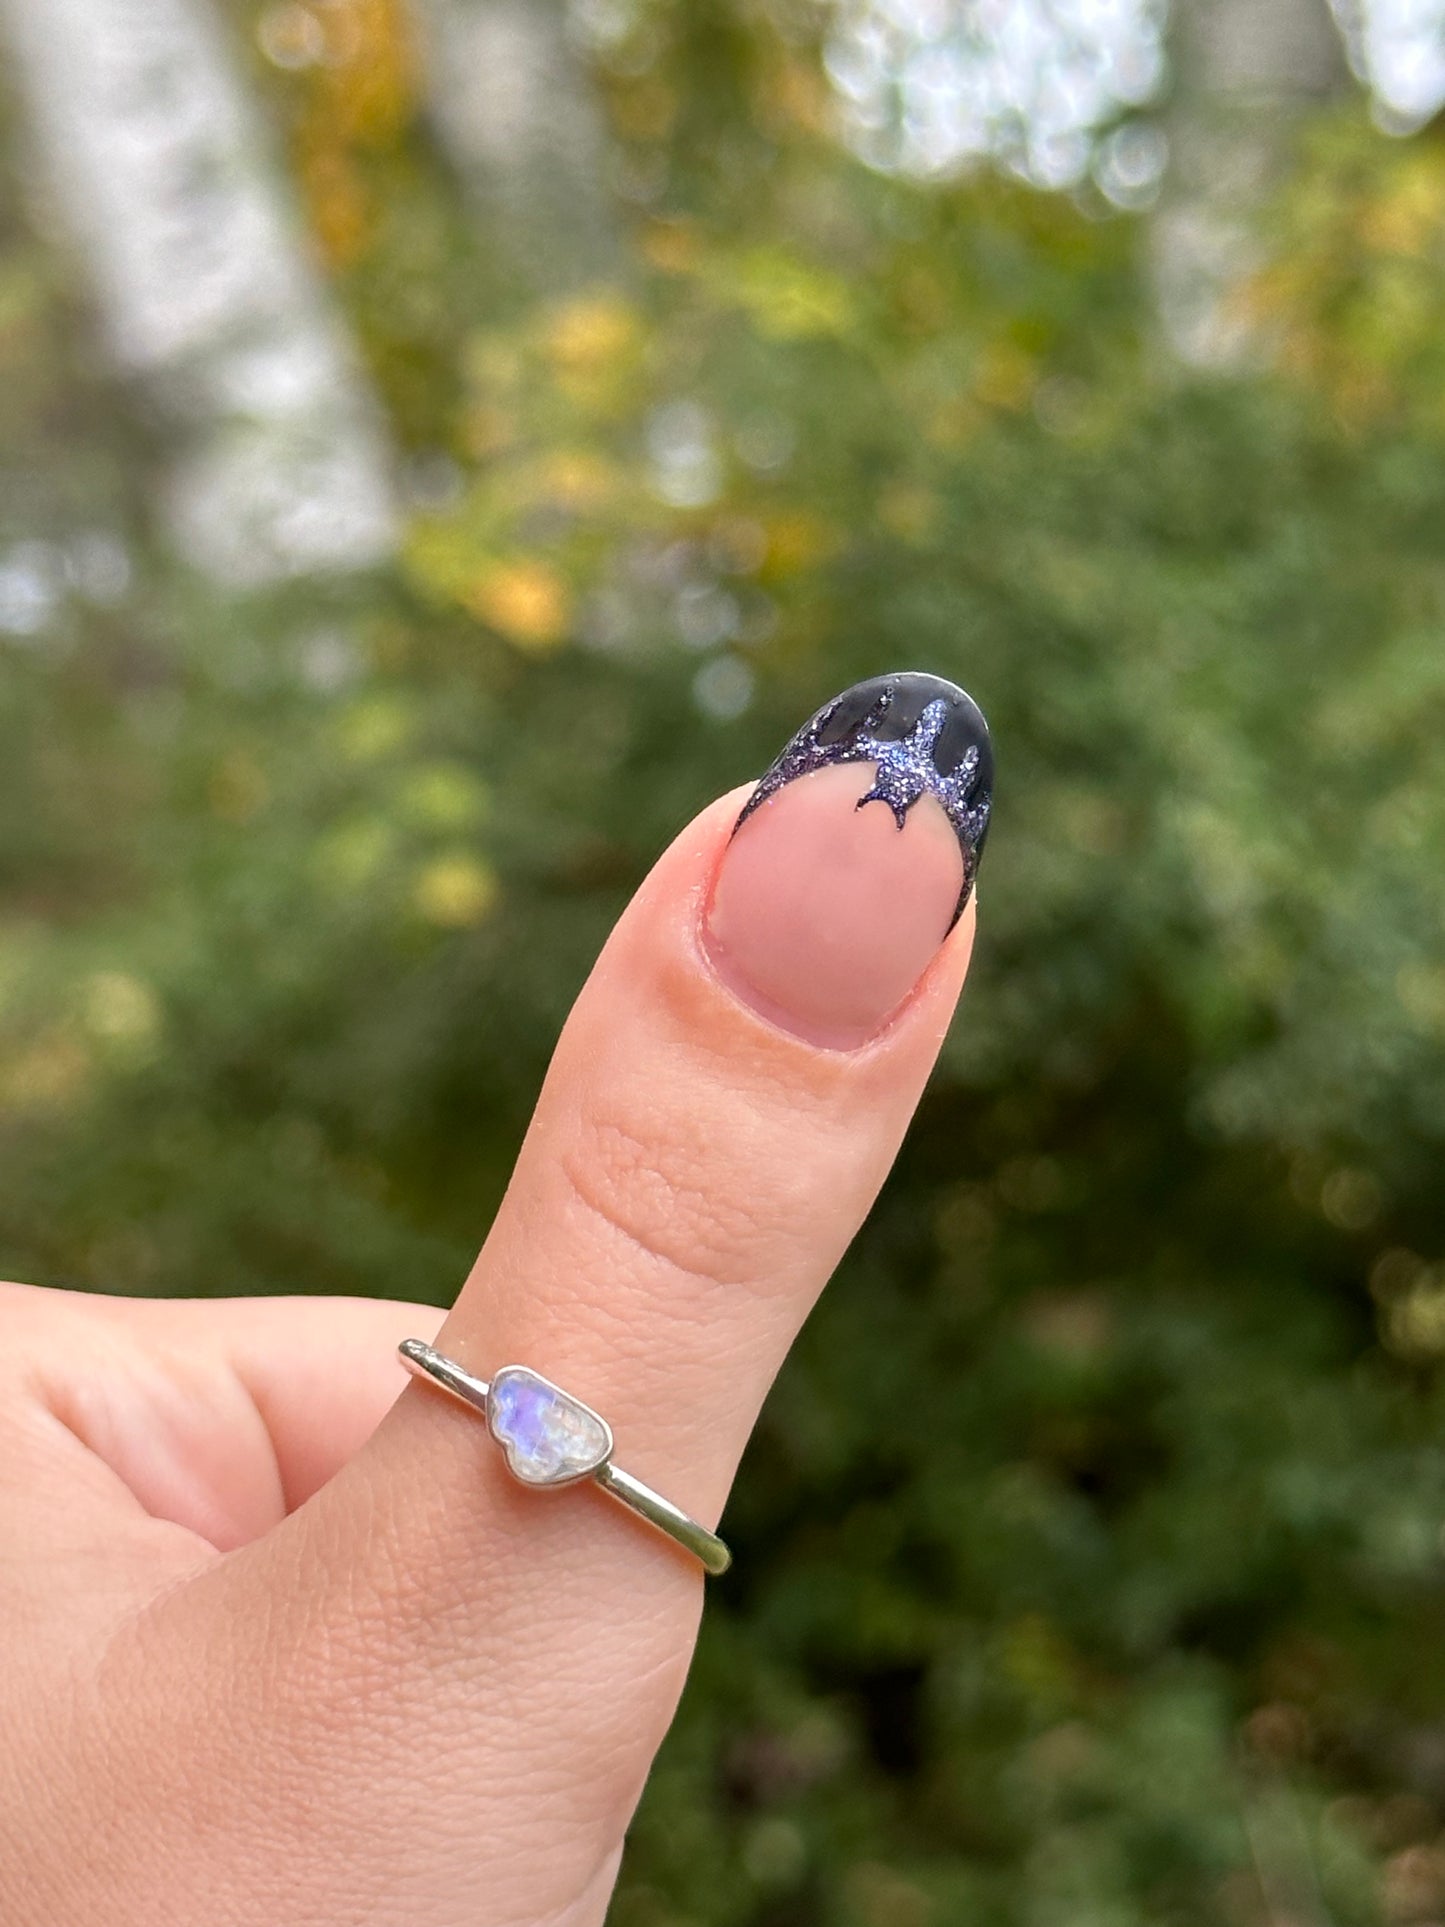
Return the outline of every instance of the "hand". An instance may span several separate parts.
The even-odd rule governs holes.
[[[601,1922],[632,1809],[676,1704],[693,1643],[704,1582],[688,1555],[587,1485],[548,1494],[514,1484],[484,1424],[427,1384],[407,1385],[394,1348],[408,1334],[427,1339],[483,1377],[505,1361],[533,1365],[610,1419],[621,1465],[712,1524],[760,1405],[796,1331],[878,1191],[944,1034],[973,941],[973,904],[953,923],[986,822],[989,767],[981,717],[951,686],[908,676],[849,692],[793,741],[732,841],[742,791],[705,810],[664,855],[615,930],[564,1031],[504,1204],[453,1311],[334,1299],[139,1302],[1,1286],[0,1438],[0,1918],[10,1927],[404,1927]]]

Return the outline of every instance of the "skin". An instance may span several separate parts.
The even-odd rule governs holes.
[[[712,1524],[786,1349],[878,1193],[940,1045],[968,964],[973,907],[945,939],[961,875],[946,818],[925,798],[900,832],[884,807],[853,808],[872,771],[861,765],[804,778],[763,805],[728,847],[744,790],[707,809],[664,854],[613,934],[564,1030],[505,1200],[453,1310],[341,1299],[145,1302],[0,1286],[0,1625],[0,1915],[9,1927],[342,1927],[424,1920],[432,1927],[588,1927],[603,1920],[628,1822],[684,1681],[703,1597],[701,1570],[668,1541],[588,1489],[541,1495],[513,1484],[483,1424],[399,1368],[396,1341],[422,1336],[484,1376],[502,1362],[529,1362],[608,1416],[624,1465]]]

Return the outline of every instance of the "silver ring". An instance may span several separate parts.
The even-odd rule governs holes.
[[[420,1340],[404,1339],[398,1347],[399,1357],[413,1375],[424,1377],[484,1417],[492,1436],[501,1446],[508,1469],[519,1482],[530,1487],[557,1487],[589,1480],[696,1556],[710,1575],[721,1575],[732,1565],[727,1544],[679,1508],[612,1462],[613,1440],[611,1429],[599,1414],[538,1373],[519,1365],[503,1366],[486,1382]]]

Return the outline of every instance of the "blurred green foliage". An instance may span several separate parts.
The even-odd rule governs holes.
[[[1445,961],[1441,876],[1445,853],[1445,155],[1434,135],[1394,144],[1337,110],[1306,131],[1251,299],[1272,346],[1260,370],[1200,381],[1171,368],[1156,341],[1146,267],[1149,220],[984,175],[927,188],[869,174],[832,139],[817,48],[763,7],[644,8],[645,43],[598,69],[619,177],[653,185],[618,201],[616,276],[545,300],[509,271],[506,229],[459,186],[428,130],[399,8],[368,3],[344,59],[266,83],[307,211],[403,453],[412,506],[402,560],[381,580],[229,597],[179,569],[152,527],[149,482],[165,452],[143,399],[106,374],[74,265],[34,227],[12,165],[0,210],[0,557],[50,585],[43,620],[0,639],[0,1264],[15,1276],[123,1292],[355,1291],[448,1298],[498,1197],[557,1028],[611,921],[661,845],[712,794],[761,770],[794,722],[855,676],[917,665],[961,679],[991,715],[1002,770],[970,994],[899,1170],[770,1402],[728,1518],[739,1567],[713,1595],[694,1681],[640,1816],[614,1913],[619,1927],[1160,1927],[1445,1920]]]

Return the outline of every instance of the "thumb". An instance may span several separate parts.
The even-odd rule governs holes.
[[[973,940],[968,893],[987,818],[991,763],[984,720],[964,693],[929,676],[896,674],[846,692],[795,737],[738,819],[739,794],[707,809],[665,853],[612,935],[564,1031],[502,1209],[436,1346],[482,1379],[507,1362],[533,1367],[607,1418],[621,1465],[712,1526],[778,1364],[886,1175],[946,1028]],[[196,1808],[214,1846],[205,1863],[218,1918],[253,1920],[236,1899],[255,1892],[257,1855],[284,1868],[268,1921],[427,1920],[430,1924],[601,1919],[624,1829],[685,1677],[703,1587],[698,1563],[591,1486],[535,1491],[517,1484],[479,1418],[423,1383],[407,1388],[368,1445],[297,1513],[158,1602],[128,1633],[129,1661],[162,1682],[177,1811]]]

